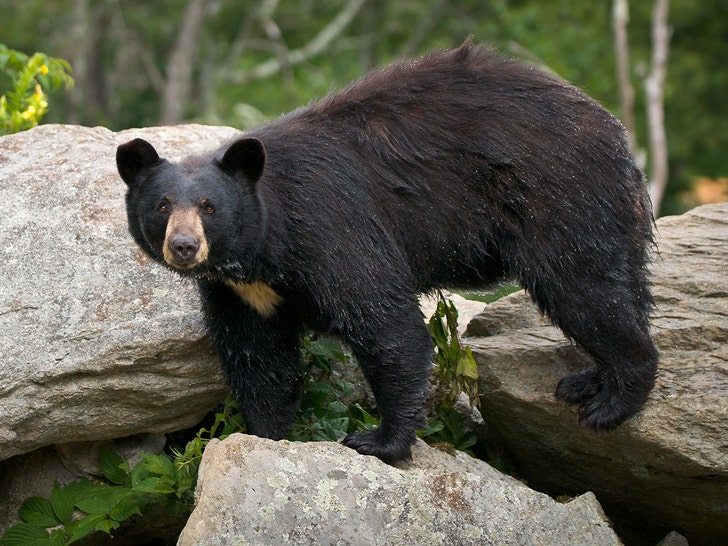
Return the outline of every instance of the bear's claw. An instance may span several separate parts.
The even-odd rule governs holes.
[[[381,428],[376,429],[351,433],[344,438],[341,443],[346,446],[355,450],[361,454],[375,456],[387,464],[392,464],[401,461],[410,461],[412,457],[411,450],[411,445],[415,442],[416,438],[413,433],[410,438],[386,438]]]
[[[627,419],[639,411],[646,401],[650,388],[645,385],[629,385],[623,380],[613,377],[602,369],[595,366],[564,377],[558,384],[555,395],[557,399],[568,404],[578,405],[580,420],[584,422],[591,428],[598,431],[607,431],[615,428]]]

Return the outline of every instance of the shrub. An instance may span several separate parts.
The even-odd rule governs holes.
[[[30,56],[0,44],[0,71],[8,88],[0,97],[0,135],[15,133],[35,127],[46,113],[48,108],[47,91],[61,87],[70,88],[73,84],[70,64],[63,59],[53,58],[41,53],[36,53]]]

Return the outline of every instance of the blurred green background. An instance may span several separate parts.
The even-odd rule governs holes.
[[[420,55],[431,49],[455,47],[470,35],[475,42],[491,43],[508,54],[545,66],[579,86],[620,117],[611,0],[255,0],[0,0],[0,42],[29,54],[39,51],[71,62],[75,88],[51,92],[49,112],[43,122],[101,125],[114,129],[186,122],[230,125],[243,128],[274,117],[339,88],[370,70],[404,56]],[[669,18],[671,41],[665,89],[665,121],[669,150],[670,178],[660,215],[679,213],[700,202],[726,200],[728,185],[728,0],[671,0]],[[631,1],[629,31],[631,79],[635,90],[636,138],[641,149],[647,147],[644,84],[651,62],[650,19],[654,3],[650,0]],[[0,94],[6,83],[0,77]]]

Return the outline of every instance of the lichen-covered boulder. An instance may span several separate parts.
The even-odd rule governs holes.
[[[594,495],[587,494],[562,504],[495,470],[485,463],[462,453],[452,456],[419,442],[413,450],[413,463],[399,468],[388,466],[375,457],[365,456],[339,444],[277,442],[244,435],[233,435],[222,441],[211,441],[204,454],[196,493],[196,506],[178,542],[178,546],[237,544],[335,544],[340,546],[457,545],[547,544],[551,546],[582,544],[617,545],[621,543],[608,524]]]

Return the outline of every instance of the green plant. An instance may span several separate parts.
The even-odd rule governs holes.
[[[342,347],[338,340],[326,337],[305,336],[302,341],[302,349],[306,374],[304,383],[305,387],[293,431],[289,438],[295,441],[336,441],[351,432],[375,427],[378,421],[357,403],[352,402],[354,385],[342,379],[341,375],[333,366],[334,361],[348,364],[352,362],[352,358]]]
[[[110,451],[103,451],[99,457],[105,479],[93,480],[84,479],[64,487],[55,486],[49,498],[31,497],[20,507],[19,516],[24,521],[9,528],[0,539],[0,545],[63,545],[75,542],[96,531],[102,531],[110,534],[120,526],[121,522],[134,515],[141,515],[143,509],[151,503],[162,503],[169,509],[179,509],[178,504],[185,506],[188,501],[185,491],[190,485],[170,459],[162,455],[147,455],[131,469],[118,455]]]
[[[172,447],[171,451],[175,465],[179,470],[189,477],[192,486],[190,490],[193,494],[196,483],[199,466],[205,447],[214,437],[223,440],[231,434],[239,432],[245,432],[245,422],[232,395],[228,395],[223,403],[214,413],[213,422],[209,429],[203,427],[198,431],[193,439],[186,443],[184,450],[181,450],[177,447]]]
[[[449,452],[454,450],[463,451],[472,455],[470,448],[477,442],[477,438],[470,427],[466,423],[462,415],[447,403],[442,403],[437,410],[437,414],[429,418],[427,427],[418,431],[418,435],[424,439],[430,445]]]
[[[443,448],[466,451],[477,441],[471,429],[466,425],[463,417],[454,409],[454,405],[460,394],[465,392],[472,406],[477,407],[479,403],[477,386],[478,369],[470,348],[464,345],[458,332],[458,312],[453,302],[445,298],[442,292],[437,290],[438,302],[435,311],[429,320],[427,326],[434,345],[436,357],[436,365],[433,376],[434,380],[434,388],[428,403],[428,426],[418,431],[418,435],[430,444]]]
[[[220,410],[214,414],[214,421],[209,430],[205,428],[198,431],[194,439],[188,442],[183,450],[172,449],[172,456],[146,454],[133,468],[117,454],[109,450],[100,451],[99,462],[103,476],[95,480],[83,479],[63,487],[54,486],[50,498],[30,497],[20,508],[19,515],[23,522],[8,529],[0,538],[0,546],[67,545],[78,541],[92,533],[100,531],[110,535],[122,522],[135,515],[141,516],[143,511],[151,505],[160,506],[165,514],[189,514],[193,505],[199,465],[205,446],[215,437],[223,439],[233,432],[243,431],[242,419],[232,399],[228,397]]]
[[[30,56],[0,44],[0,72],[9,82],[9,89],[0,96],[0,134],[9,134],[25,130],[38,125],[48,108],[47,91],[64,86],[67,88],[73,85],[70,64],[62,59],[50,57],[43,53],[36,53]]]
[[[467,393],[472,405],[479,406],[477,389],[478,369],[470,348],[464,345],[458,332],[458,312],[452,300],[446,300],[442,292],[438,290],[438,300],[437,307],[429,321],[427,326],[435,348],[437,363],[435,373],[439,389],[446,392],[440,395],[443,400],[453,404],[461,392]]]

